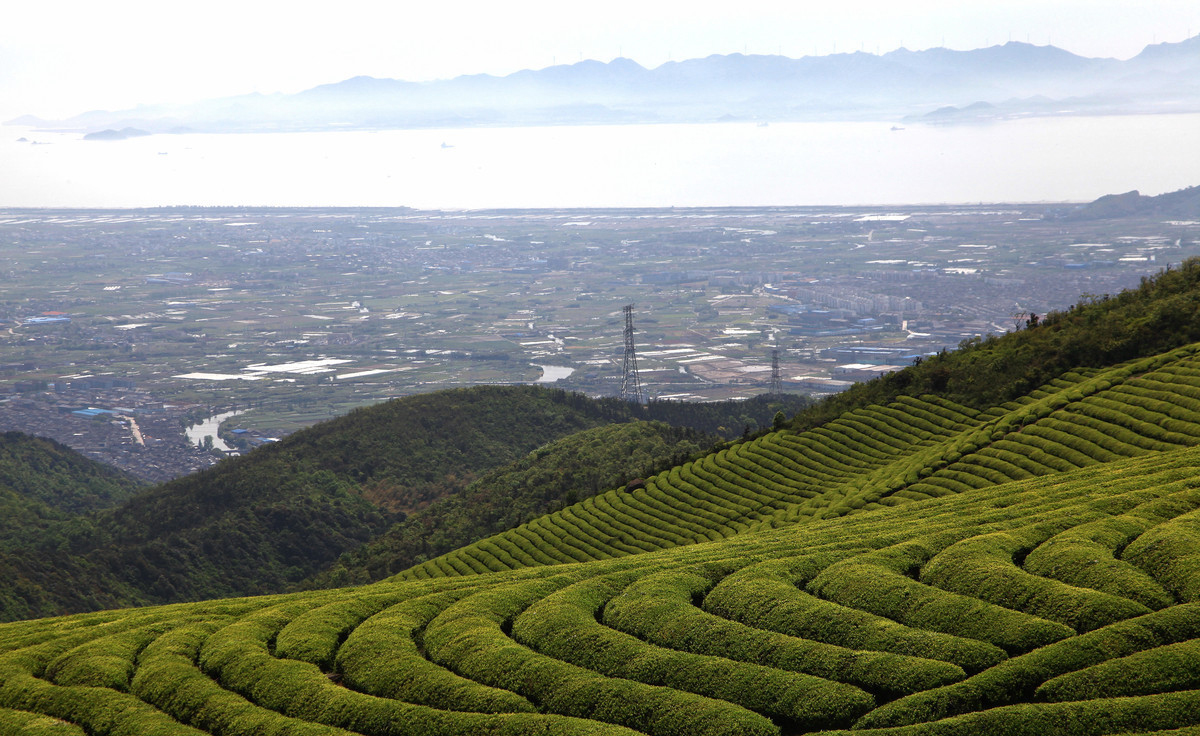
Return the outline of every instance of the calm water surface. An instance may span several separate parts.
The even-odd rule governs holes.
[[[122,141],[83,141],[78,134],[54,134],[7,126],[0,128],[0,207],[132,207],[173,205],[314,206],[407,206],[423,208],[824,205],[1023,201],[1082,201],[1135,188],[1151,195],[1200,183],[1200,114],[1041,118],[957,126],[907,125],[896,131],[890,122],[654,125],[212,135],[159,135]],[[16,141],[22,136],[42,144]]]
[[[218,436],[219,425],[225,420],[245,413],[245,409],[223,413],[206,418],[199,423],[188,426],[185,431],[188,440],[198,447],[202,447],[206,436],[211,436],[213,440],[213,446],[217,449],[227,452],[232,449]]]

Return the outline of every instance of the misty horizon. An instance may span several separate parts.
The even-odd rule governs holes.
[[[452,85],[474,85],[477,89],[480,83],[497,82],[539,75],[546,77],[581,72],[581,77],[565,81],[584,85],[594,81],[608,71],[633,72],[649,75],[718,60],[733,61],[812,62],[839,63],[862,57],[881,60],[937,55],[964,58],[968,55],[1017,49],[1030,53],[1050,52],[1063,59],[1102,63],[1114,66],[1156,54],[1160,56],[1191,46],[1200,47],[1200,34],[1177,42],[1161,42],[1145,46],[1140,52],[1124,60],[1107,57],[1084,56],[1049,43],[1042,45],[1012,39],[988,46],[962,50],[939,46],[912,50],[903,46],[881,53],[858,49],[827,54],[795,56],[755,53],[717,53],[677,60],[670,60],[654,65],[645,65],[630,57],[618,56],[606,62],[592,58],[534,68],[525,68],[506,74],[475,72],[428,80],[416,80],[355,74],[335,82],[315,83],[291,94],[281,92],[228,95],[194,99],[186,102],[166,103],[150,99],[142,100],[133,108],[116,109],[100,108],[79,111],[67,117],[41,117],[34,111],[25,111],[16,117],[3,121],[5,125],[60,126],[89,115],[120,114],[136,116],[150,110],[178,110],[205,103],[272,101],[333,90],[360,91],[370,88],[373,93],[393,93],[401,90],[384,88],[387,83],[408,86],[407,92],[418,94],[431,88]],[[1196,66],[1200,68],[1200,53],[1196,53]]]

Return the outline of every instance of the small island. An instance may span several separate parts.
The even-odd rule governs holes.
[[[106,141],[123,140],[135,137],[139,137],[151,135],[149,132],[131,127],[126,127],[120,130],[110,129],[88,133],[83,136],[83,140],[102,140]]]

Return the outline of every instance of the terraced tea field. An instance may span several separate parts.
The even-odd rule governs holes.
[[[1200,346],[1194,345],[1106,370],[1071,372],[1019,400],[981,412],[932,396],[852,411],[817,429],[804,433],[776,432],[705,457],[649,479],[641,490],[615,490],[425,563],[401,574],[410,579],[491,572],[528,566],[604,559],[734,536],[747,531],[874,510],[1045,475],[1066,472],[1101,463],[1200,444]]]
[[[1200,350],[1192,347],[1102,370],[1070,373],[1019,401],[980,412],[931,397],[858,410],[809,433],[775,432],[651,478],[640,489],[611,491],[368,587],[80,615],[0,625],[0,733],[123,734],[650,734],[654,736],[772,734],[1133,734],[1200,726]]]

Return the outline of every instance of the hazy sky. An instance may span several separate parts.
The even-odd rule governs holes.
[[[650,68],[669,60],[738,52],[798,56],[850,51],[886,52],[903,45],[913,50],[941,46],[965,50],[1012,40],[1055,45],[1081,55],[1129,58],[1152,42],[1176,42],[1200,31],[1200,3],[1195,0],[1008,0],[1001,2],[964,2],[960,0],[845,0],[819,3],[790,0],[607,0],[587,3],[556,0],[424,0],[261,1],[255,0],[32,0],[6,4],[0,24],[0,120],[27,113],[47,117],[66,116],[90,109],[124,109],[140,103],[178,102],[253,92],[292,92],[361,74],[420,81],[474,73],[503,74],[592,58],[606,61],[623,54]]]

